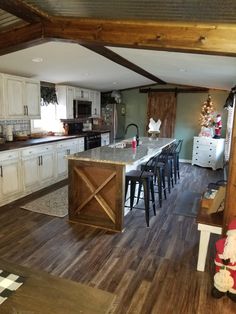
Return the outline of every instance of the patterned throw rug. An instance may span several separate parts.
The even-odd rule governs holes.
[[[3,270],[0,270],[0,304],[1,304],[15,291],[22,285],[25,279],[25,278],[22,277],[8,272]]]
[[[180,196],[176,201],[176,206],[174,210],[173,214],[185,216],[190,217],[196,217],[198,212],[200,199],[202,194],[200,193],[189,191],[183,191]]]
[[[66,186],[47,194],[21,206],[21,208],[36,212],[53,216],[62,217],[66,216],[68,213],[68,186]]]

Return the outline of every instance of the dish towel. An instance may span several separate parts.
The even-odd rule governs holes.
[[[25,279],[25,278],[3,270],[0,270],[0,304],[1,304],[15,291],[22,285]]]

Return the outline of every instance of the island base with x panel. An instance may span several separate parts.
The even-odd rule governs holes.
[[[70,221],[111,230],[116,231],[122,231],[123,225],[123,219],[124,215],[123,211],[124,195],[124,186],[123,184],[125,172],[125,166],[110,163],[90,162],[85,161],[69,160],[69,217]]]
[[[113,231],[120,232],[124,229],[124,201],[125,173],[132,169],[136,169],[138,165],[161,151],[165,147],[175,141],[174,139],[162,138],[148,138],[144,137],[140,139],[140,144],[136,149],[128,148],[120,148],[120,145],[114,144],[107,146],[99,147],[82,152],[67,156],[69,169],[69,221]]]

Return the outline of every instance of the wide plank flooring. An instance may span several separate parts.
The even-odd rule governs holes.
[[[226,297],[219,300],[213,299],[210,294],[214,271],[214,244],[218,236],[212,236],[208,253],[205,273],[196,271],[199,237],[195,218],[175,215],[173,213],[178,195],[187,190],[202,193],[209,182],[215,182],[223,177],[222,170],[214,171],[187,164],[181,164],[181,180],[168,195],[168,199],[163,202],[162,209],[158,208],[156,217],[151,216],[150,228],[146,228],[144,212],[136,209],[125,217],[125,232],[118,234],[70,223],[67,218],[57,218],[31,212],[20,208],[23,199],[0,208],[0,255],[2,259],[35,269],[47,271],[49,273],[60,277],[69,279],[116,294],[116,300],[110,309],[110,313],[121,314],[127,313],[138,314],[166,314],[171,313],[192,314],[196,313],[203,314],[211,313],[220,314],[236,313],[236,304]],[[34,195],[27,198],[33,199]]]

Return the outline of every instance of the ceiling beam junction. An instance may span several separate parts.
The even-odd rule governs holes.
[[[40,22],[42,18],[43,19],[50,20],[50,16],[46,13],[39,9],[32,6],[21,0],[0,0],[0,9],[1,9],[29,23],[31,23]]]
[[[122,57],[118,54],[107,48],[103,46],[99,46],[90,44],[83,44],[81,45],[95,52],[120,65],[131,70],[136,73],[153,81],[159,84],[165,84],[167,83],[157,77],[138,66],[126,59]]]

